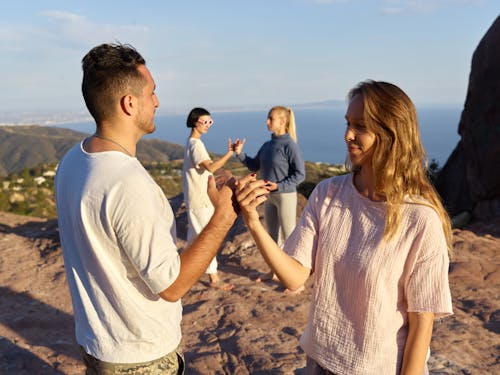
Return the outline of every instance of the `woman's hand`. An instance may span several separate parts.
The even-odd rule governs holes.
[[[264,259],[271,269],[279,278],[285,287],[293,291],[298,290],[305,283],[311,272],[311,269],[304,266],[296,260],[285,253],[276,243],[271,237],[260,221],[257,206],[266,200],[269,193],[269,188],[264,180],[256,180],[256,174],[254,173],[242,178],[235,183],[236,187],[235,192],[237,201],[246,224],[254,240]]]
[[[233,151],[238,155],[242,152],[244,144],[246,143],[246,139],[244,137],[242,140],[238,139],[237,138],[233,144],[232,143]]]
[[[265,180],[266,184],[266,188],[267,187],[269,191],[274,191],[278,190],[278,184],[271,181],[269,181]]]
[[[235,182],[235,195],[244,219],[247,224],[254,220],[259,220],[259,215],[256,207],[266,200],[269,193],[269,190],[265,181],[256,179],[256,174],[252,173],[240,179]]]
[[[227,142],[227,146],[228,150],[227,153],[231,153],[231,155],[234,151],[234,144],[232,142],[231,138],[228,138]]]

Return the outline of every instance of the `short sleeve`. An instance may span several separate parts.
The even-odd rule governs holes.
[[[294,230],[285,242],[284,247],[284,251],[289,255],[301,263],[305,267],[312,269],[314,271],[315,265],[314,263],[317,249],[319,232],[319,217],[322,205],[324,201],[326,193],[328,187],[327,180],[320,182],[315,188],[311,194],[305,207],[301,215],[298,223]]]
[[[192,160],[191,160],[194,166],[195,164],[196,168],[198,168],[201,162],[208,160],[212,160],[211,159],[208,153],[204,144],[201,140],[195,139],[190,144],[190,153]]]
[[[449,264],[448,250],[441,223],[436,213],[430,208],[431,213],[428,217],[422,231],[417,238],[415,243],[417,254],[413,268],[406,285],[406,294],[409,312],[434,312],[436,319],[453,313],[451,295],[448,278]]]
[[[142,179],[135,179],[134,183],[126,180],[118,187],[111,197],[113,210],[112,217],[113,227],[121,248],[128,258],[137,272],[153,293],[158,293],[164,290],[176,280],[180,271],[180,258],[177,251],[175,221],[172,210],[166,198],[161,190],[152,180]]]

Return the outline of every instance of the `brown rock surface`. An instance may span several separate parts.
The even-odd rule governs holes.
[[[306,322],[311,285],[301,295],[285,296],[277,283],[255,283],[248,276],[251,272],[267,269],[248,234],[241,230],[224,246],[221,256],[221,277],[237,285],[232,292],[223,292],[207,288],[207,279],[201,280],[184,299],[183,343],[188,364],[188,374],[304,374],[305,358],[298,346],[298,340]],[[74,339],[73,319],[55,221],[0,213],[0,374],[82,374],[83,370]],[[500,246],[500,221],[487,224],[476,224],[454,232],[454,254],[450,275],[456,315],[436,323],[432,347],[431,368],[434,374],[500,374],[499,352],[500,344],[500,300],[498,295],[500,288],[499,252]]]

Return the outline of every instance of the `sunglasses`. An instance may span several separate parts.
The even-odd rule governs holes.
[[[198,120],[197,123],[207,126],[207,125],[209,126],[213,124],[215,122],[211,119],[207,120],[202,120],[204,121]]]

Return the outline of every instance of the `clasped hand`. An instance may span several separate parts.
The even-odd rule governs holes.
[[[209,176],[208,182],[207,193],[215,210],[220,210],[225,213],[234,215],[234,221],[239,211],[239,207],[234,194],[236,180],[229,170],[219,169],[214,174]]]
[[[223,169],[219,169],[214,176],[210,176],[207,191],[214,208],[224,210],[228,213],[230,212],[236,215],[241,212],[246,222],[253,220],[259,220],[259,215],[257,212],[257,207],[266,200],[270,191],[273,190],[272,183],[262,180],[257,180],[255,172],[238,179],[233,176],[229,171]]]
[[[231,139],[228,139],[228,149],[233,152],[235,152],[238,156],[242,151],[243,147],[246,142],[246,139],[244,138],[242,139],[236,139],[234,143],[231,142]]]
[[[254,172],[235,181],[235,193],[239,208],[247,224],[253,220],[259,220],[259,215],[257,211],[257,206],[267,200],[270,191],[273,190],[270,186],[269,182],[262,180],[257,180]]]

